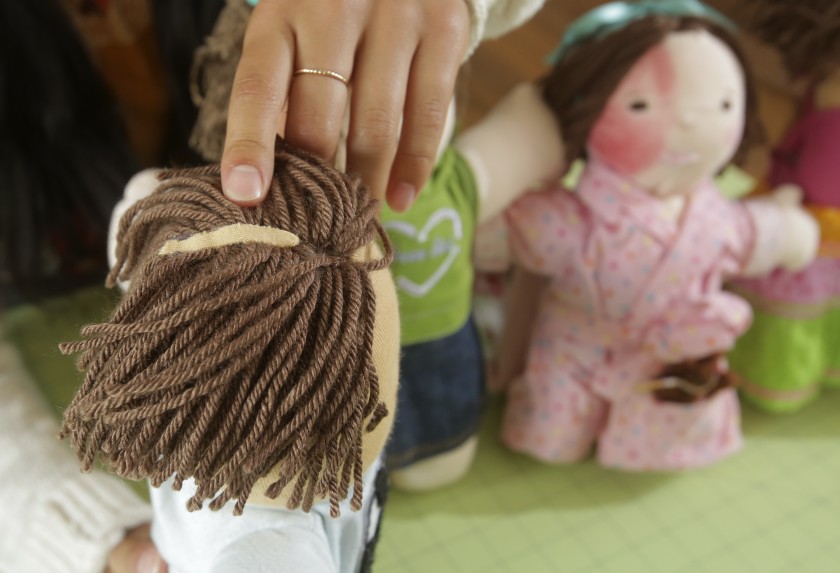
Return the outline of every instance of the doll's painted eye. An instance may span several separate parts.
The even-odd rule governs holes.
[[[725,98],[721,103],[721,107],[722,111],[726,112],[732,109],[732,103],[729,98]]]
[[[629,108],[632,112],[637,113],[641,113],[646,111],[650,108],[648,101],[641,99],[635,99],[629,104]]]

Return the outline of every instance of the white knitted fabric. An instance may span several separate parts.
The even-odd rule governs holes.
[[[150,520],[150,508],[119,480],[100,472],[81,474],[77,459],[67,443],[57,440],[58,425],[41,399],[15,348],[0,338],[0,504],[4,517],[0,521],[0,573],[103,573],[108,552],[123,538],[125,530]]]
[[[471,30],[469,48],[467,58],[472,54],[482,40],[496,38],[519,26],[535,14],[544,5],[544,0],[466,0],[469,8],[471,21]]]

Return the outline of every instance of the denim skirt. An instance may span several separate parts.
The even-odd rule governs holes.
[[[397,469],[456,448],[477,432],[479,427],[485,397],[483,358],[477,331],[472,318],[454,333],[436,340],[404,346],[401,352],[399,390],[396,416],[391,436],[386,447],[386,465],[391,469]]]

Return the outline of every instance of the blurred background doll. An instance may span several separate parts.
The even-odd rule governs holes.
[[[507,321],[516,332],[534,316],[524,374],[511,380],[503,424],[503,440],[511,448],[549,462],[571,462],[585,457],[596,441],[598,459],[603,465],[630,470],[669,470],[701,466],[722,459],[741,448],[739,408],[724,355],[750,324],[750,307],[745,301],[721,289],[724,278],[761,275],[776,267],[799,269],[813,258],[819,234],[813,219],[798,207],[796,190],[781,191],[770,197],[739,203],[724,199],[711,180],[734,156],[737,160],[761,134],[755,115],[754,87],[729,21],[695,0],[606,4],[584,15],[569,28],[553,58],[554,67],[543,83],[544,99],[555,114],[564,141],[567,166],[580,157],[587,162],[574,194],[559,186],[524,196],[505,212],[514,260],[541,292],[528,298]]]
[[[743,394],[752,402],[768,410],[779,412],[796,411],[816,397],[821,386],[840,386],[840,224],[840,4],[831,0],[746,0],[743,6],[749,29],[764,42],[778,50],[789,74],[790,83],[801,87],[803,94],[798,104],[798,115],[773,150],[769,185],[796,184],[802,188],[804,204],[820,224],[822,239],[818,257],[810,266],[797,272],[780,269],[765,278],[737,282],[731,287],[754,305],[754,324],[738,342],[730,357],[732,368],[741,377]]]
[[[410,210],[401,214],[385,208],[382,221],[396,249],[392,266],[400,304],[402,346],[397,415],[385,458],[394,486],[406,490],[425,490],[448,485],[466,474],[475,454],[484,399],[485,387],[482,347],[471,313],[474,272],[472,264],[474,229],[499,214],[508,204],[528,188],[528,183],[559,175],[561,147],[549,111],[532,85],[524,84],[514,89],[484,120],[455,139],[450,147],[441,147],[434,173]],[[450,141],[454,128],[454,103],[450,109],[444,142]],[[534,142],[539,142],[539,151],[527,151]]]

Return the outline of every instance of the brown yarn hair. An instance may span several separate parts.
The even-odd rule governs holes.
[[[840,66],[840,3],[836,0],[747,0],[745,11],[750,29],[761,39],[774,47],[779,51],[788,70],[794,76],[807,76],[816,81],[821,80]]]
[[[746,88],[746,106],[745,129],[741,144],[735,155],[735,162],[742,161],[748,149],[763,140],[764,134],[757,113],[756,88],[745,56],[733,35],[725,28],[711,21],[695,17],[679,17],[657,14],[634,21],[619,29],[602,36],[597,35],[570,48],[542,81],[543,98],[558,120],[565,146],[567,166],[577,159],[586,157],[586,144],[593,127],[601,115],[609,99],[636,62],[649,50],[664,40],[669,33],[704,29],[725,43],[733,52],[743,68]]]
[[[280,467],[265,495],[275,499],[288,484],[293,490],[287,506],[309,510],[316,496],[329,498],[333,517],[353,486],[352,508],[362,507],[362,435],[374,429],[388,412],[379,397],[378,379],[372,356],[375,300],[369,273],[388,267],[393,257],[392,247],[377,219],[378,205],[358,178],[334,170],[315,157],[279,144],[276,154],[275,173],[266,202],[255,208],[239,208],[222,196],[219,166],[164,171],[158,190],[129,209],[119,225],[117,263],[107,280],[112,287],[117,280],[130,281],[130,287],[109,322],[82,328],[83,341],[61,345],[65,353],[81,352],[79,367],[87,372],[84,382],[65,414],[60,435],[69,437],[87,471],[98,456],[124,478],[149,478],[156,487],[174,475],[174,489],[193,476],[198,490],[187,507],[198,510],[208,498],[214,511],[235,498],[234,514],[240,514],[257,479]],[[286,248],[250,242],[166,256],[156,254],[164,243],[235,223],[281,228],[299,236],[300,244]],[[379,238],[386,255],[377,261],[359,262],[352,255]]]

